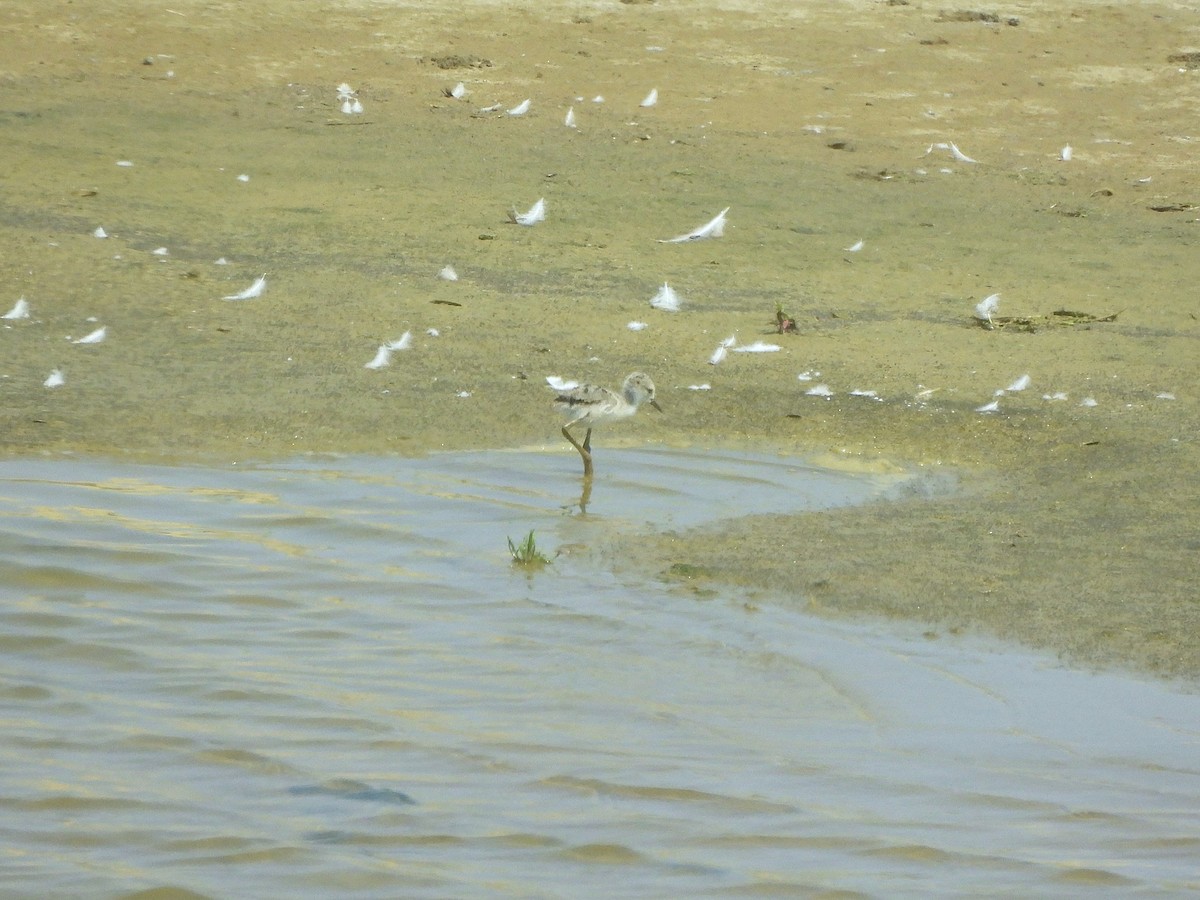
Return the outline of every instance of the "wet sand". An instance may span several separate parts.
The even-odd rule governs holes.
[[[825,4],[803,11],[611,3],[506,11],[483,3],[459,14],[430,5],[315,7],[274,1],[250,18],[236,4],[43,4],[0,11],[7,52],[0,69],[7,178],[0,202],[0,313],[25,295],[33,318],[0,326],[0,450],[10,455],[71,453],[223,461],[334,451],[417,454],[444,449],[562,444],[542,378],[554,374],[614,384],[635,368],[652,374],[665,409],[596,438],[599,491],[606,447],[626,443],[765,448],[853,467],[922,466],[959,489],[863,509],[790,517],[751,515],[719,528],[646,536],[600,549],[616,564],[656,572],[699,594],[731,582],[831,615],[885,614],[928,622],[931,634],[975,628],[1060,653],[1074,664],[1129,667],[1170,676],[1199,674],[1197,364],[1194,144],[1196,70],[1170,58],[1200,45],[1192,19],[1176,7],[1015,4],[991,22],[947,14],[936,4]],[[1002,315],[1044,317],[1064,308],[1116,321],[985,330],[971,316],[978,300],[998,290]],[[725,237],[678,246],[656,242],[701,224],[731,206]],[[784,347],[706,364],[718,341],[733,333]],[[364,369],[379,344],[412,329],[415,344],[380,372]],[[505,212],[547,198],[547,221],[530,229],[507,224]],[[648,300],[668,280],[686,300],[677,315],[651,310]],[[986,415],[975,411],[1024,372],[1033,384]],[[342,81],[356,88],[364,114],[342,116],[335,95]],[[255,301],[222,301],[266,272],[268,289]],[[777,307],[796,318],[798,334],[771,334]],[[978,163],[962,163],[929,145],[952,141]],[[68,343],[103,324],[109,339],[91,347]],[[526,117],[478,112],[531,99]],[[41,387],[53,367],[66,375],[62,388]],[[471,92],[460,101],[441,94],[460,80]],[[829,400],[804,394],[816,382],[830,385]],[[877,390],[882,402],[847,395],[850,389]],[[461,280],[435,278],[449,263]],[[660,103],[637,106],[652,87]],[[573,104],[579,128],[562,125]]]

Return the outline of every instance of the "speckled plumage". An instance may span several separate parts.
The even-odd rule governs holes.
[[[633,416],[642,404],[647,403],[662,411],[655,398],[655,386],[649,376],[643,373],[632,373],[625,380],[619,393],[604,387],[592,384],[582,384],[558,391],[554,400],[555,406],[568,420],[562,429],[563,436],[579,451],[584,462],[584,475],[589,478],[593,472],[590,445],[591,430],[596,426],[626,419]],[[580,444],[569,431],[572,426],[580,424],[586,428],[585,440]]]

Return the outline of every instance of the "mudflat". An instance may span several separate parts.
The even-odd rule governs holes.
[[[621,442],[772,449],[854,468],[923,467],[956,487],[862,509],[790,517],[749,515],[713,528],[612,543],[612,565],[646,568],[695,591],[732,583],[830,615],[884,614],[928,623],[930,635],[972,628],[1061,653],[1070,661],[1194,678],[1200,672],[1198,310],[1200,193],[1193,178],[1200,33],[1183,6],[1024,3],[993,10],[920,3],[618,3],[499,5],[268,3],[118,2],[54,2],[0,7],[4,190],[0,198],[0,314],[24,296],[30,318],[0,320],[0,451],[220,461],[333,451],[414,454],[446,449],[562,444],[543,378],[551,374],[615,385],[635,369],[651,373],[664,409],[597,437],[597,473],[603,479],[603,446]],[[782,349],[708,362],[719,341],[733,334],[743,346],[762,339]],[[698,227],[729,206],[723,237],[675,244],[659,242]],[[380,346],[410,330],[413,344],[381,369],[365,368]],[[649,306],[664,281],[683,298],[676,314]],[[508,220],[544,197],[546,221],[524,228]],[[268,286],[256,299],[224,301],[265,273]],[[974,316],[977,303],[1000,293],[990,328]],[[363,111],[342,113],[339,84],[345,82]],[[70,343],[103,325],[103,343]],[[997,395],[1028,373],[1029,387]]]

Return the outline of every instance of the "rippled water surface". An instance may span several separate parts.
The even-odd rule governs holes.
[[[223,468],[151,466],[73,460],[0,462],[0,894],[7,896],[114,896],[162,886],[218,897],[566,897],[795,896],[832,888],[880,896],[1177,894],[1200,890],[1200,696],[1163,684],[1064,670],[1038,656],[825,621],[764,601],[750,608],[734,593],[703,601],[657,582],[628,583],[584,555],[566,553],[532,576],[511,568],[506,543],[532,530],[550,553],[638,528],[687,526],[725,515],[869,501],[896,481],[814,471],[787,460],[728,454],[606,449],[586,517],[578,514],[578,458],[534,453],[455,454],[412,460],[354,457]]]

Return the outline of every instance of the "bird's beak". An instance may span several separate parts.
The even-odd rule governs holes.
[[[651,398],[649,402],[651,406],[652,406],[661,413],[663,412],[662,408],[655,399]]]

